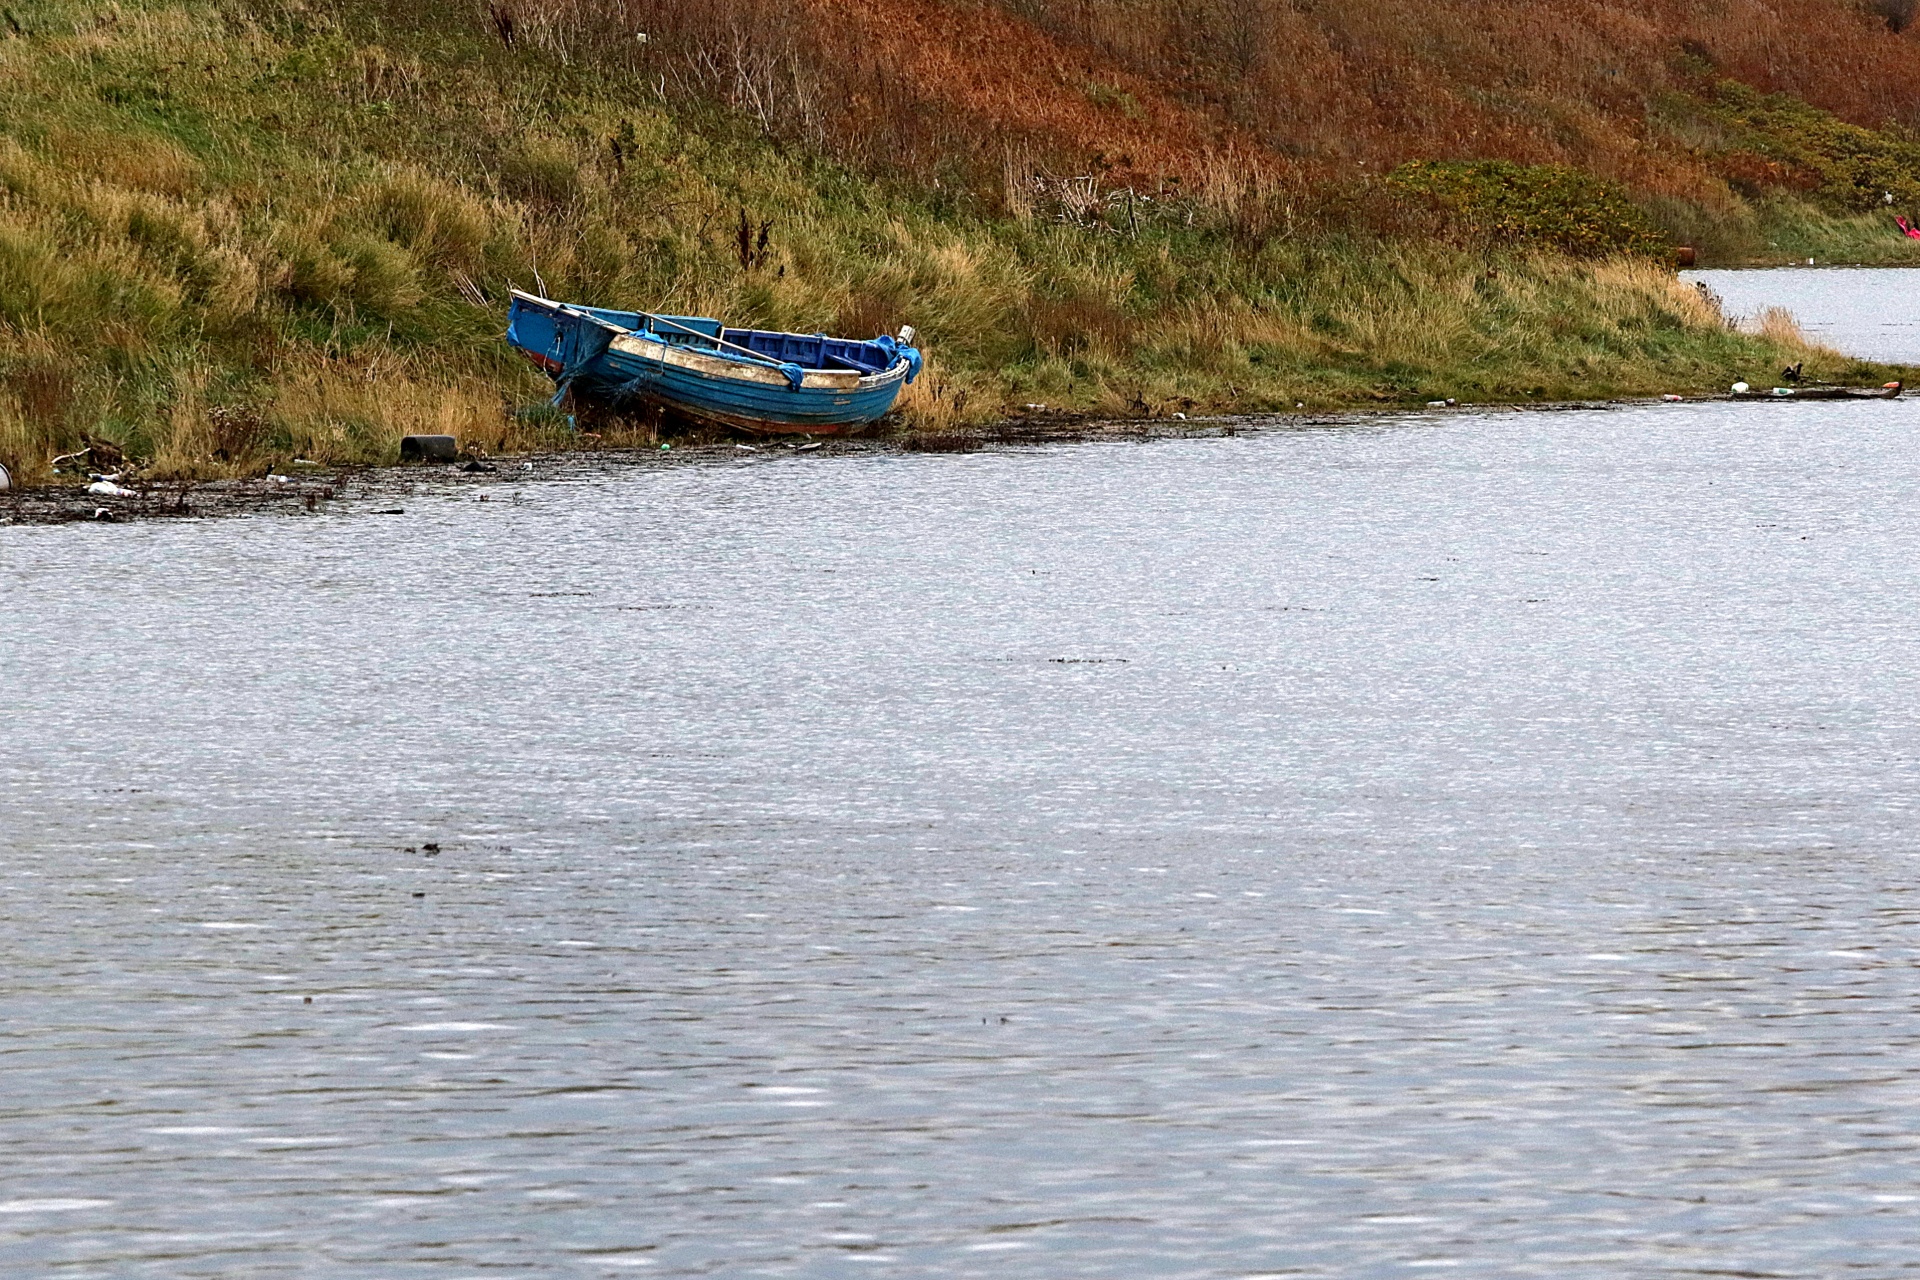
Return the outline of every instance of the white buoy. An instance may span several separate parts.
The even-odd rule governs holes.
[[[1743,381],[1732,384],[1731,391],[1735,394],[1744,394],[1750,390],[1749,384]]]
[[[11,488],[11,479],[10,474],[4,464],[0,464],[0,492],[8,492]]]

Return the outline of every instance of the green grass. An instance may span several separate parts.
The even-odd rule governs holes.
[[[1904,237],[1893,222],[1893,210],[1858,213],[1834,212],[1798,195],[1776,192],[1731,202],[1729,207],[1711,211],[1679,201],[1652,201],[1653,211],[1674,242],[1695,247],[1702,267],[1761,267],[1803,264],[1811,257],[1818,265],[1920,266],[1920,242]]]
[[[1779,196],[1759,202],[1751,247],[1736,260],[1743,265],[1762,266],[1802,263],[1812,258],[1819,265],[1920,266],[1920,241],[1905,238],[1892,223],[1893,210],[1848,214],[1830,212],[1803,200]]]
[[[903,405],[902,425],[944,431],[1034,401],[1085,412],[1231,411],[1458,400],[1541,400],[1700,391],[1804,357],[1789,333],[1738,334],[1664,270],[1639,259],[1581,260],[1527,245],[1463,247],[1333,228],[1289,234],[1276,223],[1254,235],[1213,207],[1172,204],[1090,226],[992,215],[942,191],[905,189],[768,141],[725,111],[667,107],[646,82],[561,56],[528,39],[503,47],[472,7],[358,8],[344,0],[291,3],[41,3],[11,10],[24,34],[0,37],[0,459],[28,482],[48,478],[48,459],[87,444],[123,452],[155,476],[233,474],[297,456],[335,462],[391,461],[402,433],[445,430],[491,450],[569,442],[548,418],[514,416],[549,390],[499,339],[509,284],[582,301],[726,315],[732,322],[864,334],[917,324],[932,362]],[[740,216],[771,225],[766,261],[743,267],[734,242]],[[1821,373],[1844,375],[1848,362],[1814,352]]]

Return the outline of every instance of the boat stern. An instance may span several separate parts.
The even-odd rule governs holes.
[[[569,382],[605,353],[611,341],[620,331],[617,326],[585,311],[516,290],[511,293],[506,340],[557,382]]]

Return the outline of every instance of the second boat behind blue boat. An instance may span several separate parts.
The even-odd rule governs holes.
[[[909,327],[896,337],[861,340],[726,327],[717,319],[602,309],[558,302],[515,290],[512,295],[507,340],[556,381],[555,403],[570,390],[577,398],[617,408],[659,407],[701,421],[756,432],[836,433],[877,421],[893,407],[902,387],[914,380],[923,364]]]

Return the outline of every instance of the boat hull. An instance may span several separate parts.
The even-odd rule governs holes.
[[[666,336],[620,323],[640,313],[597,312],[515,293],[507,339],[576,398],[620,409],[658,408],[701,422],[757,433],[835,434],[868,425],[890,412],[918,363],[903,356],[880,370],[807,368],[788,362],[730,354],[716,343],[717,328],[676,341],[670,326],[662,326]],[[824,356],[831,342],[848,351],[871,346],[802,335],[754,335],[813,343]]]

